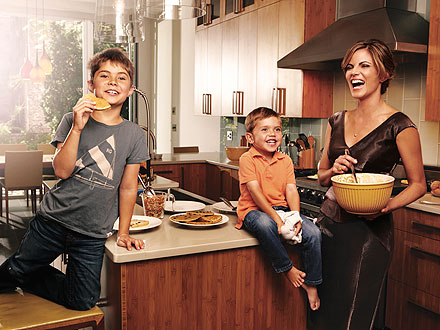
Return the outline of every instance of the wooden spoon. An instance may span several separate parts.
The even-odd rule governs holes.
[[[315,144],[315,140],[313,136],[308,136],[308,139],[307,137],[310,147],[310,148],[314,148]]]

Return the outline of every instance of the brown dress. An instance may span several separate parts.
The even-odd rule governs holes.
[[[321,308],[316,312],[312,312],[309,324],[309,329],[322,330],[363,330],[372,328],[379,299],[391,258],[393,243],[393,229],[392,214],[384,215],[372,221],[366,220],[360,216],[347,213],[337,204],[332,188],[330,188],[321,207],[321,215],[317,220],[322,232],[323,283],[317,288],[321,301]],[[398,112],[391,116],[361,140],[349,148],[351,155],[359,161],[355,166],[357,172],[382,173],[390,173],[400,157],[396,143],[396,137],[404,129],[415,126],[405,114]],[[328,154],[331,165],[348,147],[345,142],[344,131],[345,111],[336,113],[329,118],[329,122],[332,129]]]

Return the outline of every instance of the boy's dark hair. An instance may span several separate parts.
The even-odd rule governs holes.
[[[280,115],[272,109],[264,107],[260,107],[251,111],[247,116],[245,120],[245,126],[246,132],[252,133],[252,132],[255,127],[258,120],[261,120],[266,118],[273,117],[280,118]]]
[[[122,49],[118,48],[110,48],[102,51],[94,55],[90,60],[88,64],[89,70],[90,68],[91,79],[93,82],[94,75],[99,69],[104,62],[108,61],[122,65],[129,75],[131,83],[133,84],[134,72],[134,66],[130,60],[125,54]]]

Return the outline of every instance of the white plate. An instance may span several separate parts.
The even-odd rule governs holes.
[[[138,215],[133,215],[131,219],[134,220],[134,219],[139,220],[146,220],[150,221],[148,225],[144,227],[130,228],[130,232],[140,231],[150,229],[158,226],[161,225],[162,221],[160,219],[153,217]],[[119,218],[117,218],[112,229],[117,230],[119,229]]]
[[[165,201],[164,210],[170,212],[178,212],[182,213],[183,212],[194,211],[203,210],[206,206],[206,205],[200,202],[188,201],[176,201],[173,203],[170,201]]]
[[[230,218],[225,215],[216,213],[213,214],[221,215],[222,216],[222,220],[219,222],[212,224],[199,225],[195,224],[190,224],[190,223],[174,221],[172,218],[174,216],[182,214],[186,214],[184,213],[179,213],[181,214],[177,214],[170,216],[170,221],[179,225],[191,227],[203,228],[221,225],[228,222]]]
[[[220,212],[236,213],[236,211],[234,211],[228,206],[223,202],[218,202],[212,205],[212,207],[216,210]],[[238,201],[231,201],[231,204],[235,207],[237,207],[238,203]]]

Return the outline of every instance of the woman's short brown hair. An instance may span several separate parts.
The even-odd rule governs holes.
[[[133,84],[134,72],[134,66],[130,60],[120,48],[108,48],[94,55],[90,60],[88,64],[89,70],[90,68],[91,80],[93,81],[95,73],[99,70],[102,64],[108,61],[120,64],[128,73],[130,78],[131,84]]]
[[[246,132],[252,133],[252,132],[255,127],[258,120],[261,120],[266,118],[273,117],[280,118],[280,115],[272,109],[264,107],[260,107],[251,111],[247,116],[245,120],[245,126]]]
[[[349,49],[347,51],[341,63],[341,67],[345,74],[347,67],[352,57],[355,52],[361,49],[367,49],[370,53],[373,59],[374,64],[379,73],[380,79],[386,78],[381,85],[381,94],[385,93],[389,85],[389,82],[393,79],[396,65],[394,61],[393,55],[389,47],[385,43],[380,40],[374,39],[370,39],[368,40],[360,41],[355,44]]]

